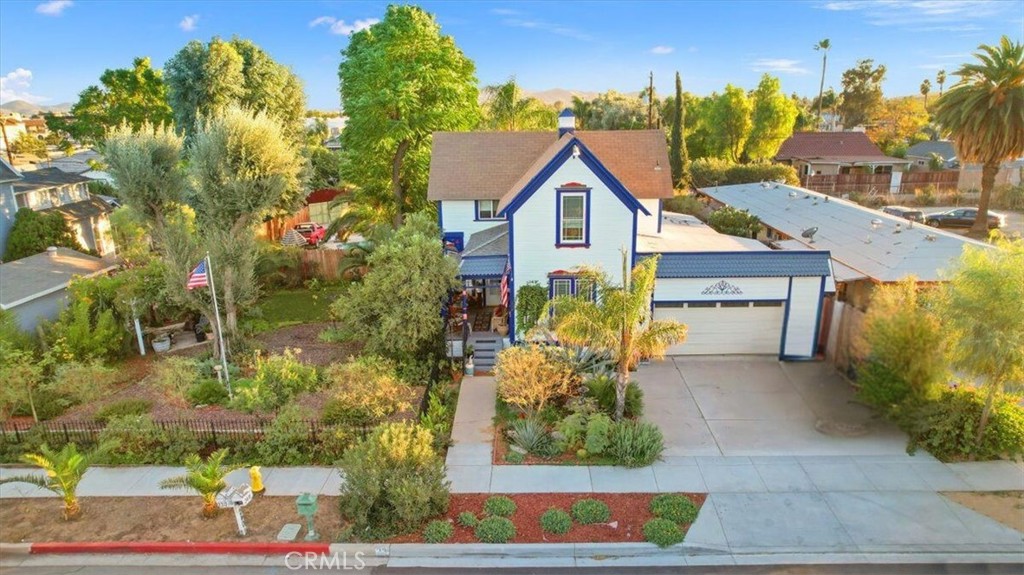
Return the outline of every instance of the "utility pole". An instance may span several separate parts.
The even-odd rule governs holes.
[[[653,71],[649,72],[648,105],[648,118],[647,129],[653,129],[653,94],[654,96],[653,87]]]

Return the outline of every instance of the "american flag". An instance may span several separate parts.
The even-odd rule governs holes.
[[[189,290],[201,287],[208,287],[209,284],[206,261],[205,259],[201,261],[189,275],[186,287]]]
[[[507,309],[509,301],[509,282],[511,271],[510,263],[507,260],[506,265],[501,281],[501,305]]]

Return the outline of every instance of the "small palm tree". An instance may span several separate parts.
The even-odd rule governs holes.
[[[525,96],[513,77],[503,84],[488,86],[483,89],[488,97],[485,107],[486,114],[485,123],[489,128],[508,131],[546,129],[553,128],[556,123],[556,111],[536,98]]]
[[[642,359],[663,357],[668,347],[685,340],[687,326],[671,320],[654,320],[651,316],[651,303],[659,255],[649,257],[629,271],[627,253],[623,250],[622,259],[623,285],[613,285],[606,275],[596,270],[582,270],[578,283],[595,285],[596,298],[584,293],[574,296],[559,296],[550,301],[544,317],[551,317],[552,329],[561,343],[583,347],[609,354],[617,364],[616,407],[615,420],[622,420],[625,404],[625,394],[630,378],[630,372]]]
[[[831,47],[830,40],[827,38],[822,40],[813,47],[817,51],[821,51],[823,55],[823,61],[821,79],[819,88],[818,107],[817,113],[820,123],[822,115],[822,108],[823,88],[827,62],[827,54]]]
[[[981,63],[965,64],[954,73],[962,79],[937,100],[935,111],[936,122],[950,134],[962,163],[975,162],[982,164],[982,186],[976,218],[970,233],[983,238],[988,232],[988,207],[996,176],[1003,161],[1024,155],[1024,45],[1012,42],[1007,36],[1003,36],[998,46],[981,45],[975,56]]]
[[[920,92],[924,97],[924,106],[927,111],[928,105],[928,96],[931,90],[931,82],[929,79],[925,79],[922,83],[920,87]]]
[[[939,97],[943,96],[943,88],[947,78],[946,70],[938,70],[936,77],[936,81],[939,87]]]
[[[39,467],[46,475],[19,475],[0,479],[0,483],[21,482],[35,485],[40,488],[49,490],[63,499],[63,518],[68,521],[80,515],[81,511],[76,492],[79,483],[90,466],[97,460],[116,446],[116,442],[107,442],[100,445],[91,452],[80,453],[74,443],[67,444],[59,451],[54,451],[44,444],[40,448],[40,454],[24,454],[21,459],[25,463]]]
[[[218,508],[216,504],[216,495],[226,487],[225,477],[233,471],[243,468],[241,464],[226,465],[222,464],[228,453],[228,449],[224,448],[211,453],[205,461],[197,454],[189,455],[185,460],[186,474],[166,479],[160,482],[160,488],[165,489],[184,489],[196,492],[202,497],[203,501],[202,515],[207,518],[216,515]]]

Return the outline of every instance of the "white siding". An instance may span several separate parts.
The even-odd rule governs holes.
[[[660,216],[659,209],[660,199],[643,199],[638,201],[651,213],[650,217],[638,211],[638,233],[648,235],[656,235],[658,231],[658,220]]]
[[[513,276],[516,289],[532,281],[547,287],[549,273],[556,270],[568,270],[583,265],[599,267],[621,282],[621,249],[632,250],[633,240],[633,214],[579,159],[569,159],[552,175],[513,216],[513,251],[514,263]],[[590,247],[556,248],[556,188],[568,182],[576,182],[591,187],[589,221]]]
[[[786,330],[785,347],[783,351],[783,356],[794,357],[813,357],[815,353],[815,335],[821,303],[822,277],[793,277],[790,299],[792,303],[789,309]]]
[[[774,300],[785,300],[787,296],[789,278],[757,278],[667,279],[663,278],[656,281],[654,296],[655,302],[682,301]],[[741,294],[719,294],[703,295],[702,291],[720,282],[725,281],[741,290]]]
[[[440,203],[443,232],[463,232],[466,243],[472,234],[499,224],[505,220],[493,220],[475,221],[475,200],[445,200]]]
[[[723,307],[701,308],[655,307],[654,319],[673,319],[688,326],[687,339],[681,344],[669,348],[668,355],[703,355],[758,354],[778,355],[780,347],[785,304],[774,307],[745,307],[741,308]]]

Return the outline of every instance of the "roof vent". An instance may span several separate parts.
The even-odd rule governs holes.
[[[924,237],[927,241],[932,242],[936,241],[937,237],[936,235],[932,234],[928,234]]]
[[[58,253],[58,248],[54,246],[49,246],[46,250],[48,256],[51,257],[56,257]]]

